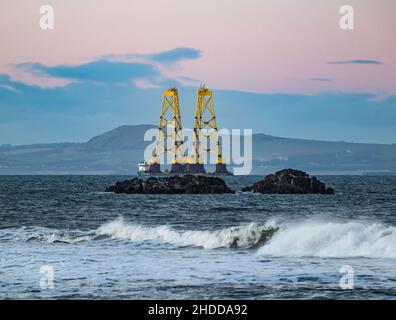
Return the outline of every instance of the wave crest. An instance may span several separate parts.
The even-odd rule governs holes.
[[[216,231],[196,231],[192,230],[184,231],[178,231],[168,226],[148,227],[125,223],[122,218],[101,226],[96,232],[100,235],[107,235],[116,239],[126,239],[134,241],[143,241],[150,240],[163,242],[173,244],[177,246],[193,246],[202,247],[206,249],[212,249],[225,247],[228,248],[250,248],[259,245],[267,240],[277,230],[272,228],[267,228],[254,223],[240,227],[234,227],[223,229]]]
[[[387,258],[396,259],[396,227],[376,222],[346,221],[347,222],[333,221],[305,220],[300,222],[284,221],[278,223],[276,220],[268,221],[265,225],[256,223],[210,231],[204,230],[178,230],[166,225],[151,227],[128,223],[121,218],[104,224],[97,229],[89,231],[74,230],[55,230],[39,227],[25,227],[5,229],[0,230],[0,238],[1,242],[14,241],[43,241],[51,243],[59,243],[76,244],[81,242],[113,239],[128,240],[136,242],[149,241],[171,244],[180,247],[186,247],[193,246],[208,249],[225,248],[258,249],[258,255],[306,257],[312,256],[321,257],[333,257],[337,258],[348,257]]]
[[[336,257],[362,257],[385,258],[396,258],[396,228],[379,223],[349,222],[317,222],[306,221],[298,223],[285,223],[281,225],[279,230],[266,245],[260,248],[258,253],[262,255],[285,256],[301,256]]]

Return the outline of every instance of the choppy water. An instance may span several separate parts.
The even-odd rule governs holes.
[[[165,299],[224,298],[257,299],[267,298],[396,299],[396,177],[320,177],[337,190],[336,195],[264,195],[239,193],[233,195],[126,195],[103,193],[105,187],[126,177],[103,176],[1,176],[0,181],[0,298],[106,298],[126,299],[159,298]],[[346,290],[340,288],[340,268],[345,265],[353,267],[354,289]],[[227,182],[235,191],[260,177],[226,177]],[[268,242],[260,243],[260,231],[279,228]],[[45,282],[48,266],[53,270],[54,282]]]

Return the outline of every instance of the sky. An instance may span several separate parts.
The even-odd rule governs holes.
[[[120,125],[158,122],[162,91],[175,84],[179,89],[184,127],[192,127],[196,87],[203,83],[213,90],[219,126],[229,128],[252,128],[254,132],[297,138],[380,143],[396,143],[396,1],[392,0],[237,0],[196,1],[182,0],[102,0],[69,1],[0,0],[0,143],[22,144],[70,141],[81,142]],[[340,7],[346,3],[354,8],[354,30],[343,30],[339,27]],[[54,7],[54,30],[40,29],[40,5],[49,4]]]

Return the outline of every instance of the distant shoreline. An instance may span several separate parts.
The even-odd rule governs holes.
[[[0,172],[0,176],[127,176],[134,177],[139,175],[135,174],[119,172],[95,171],[96,172],[79,171],[73,172],[51,171],[44,171],[40,172],[10,172],[8,173]],[[333,172],[325,172],[311,171],[307,170],[310,175],[321,176],[365,176],[369,177],[382,176],[396,176],[396,172]],[[267,173],[255,173],[246,176],[263,176],[273,172],[269,172]],[[236,177],[245,177],[243,176],[233,176]]]
[[[94,137],[85,143],[38,144],[27,146],[0,146],[0,175],[132,175],[138,172],[138,163],[143,160],[144,150],[150,142],[143,140],[146,130],[155,127],[151,125],[126,125],[114,129]],[[252,157],[253,175],[263,175],[287,168],[294,168],[308,172],[315,175],[396,175],[396,144],[369,144],[338,142],[331,142],[277,137],[261,134],[253,134],[253,153]],[[228,165],[230,170],[233,165]]]

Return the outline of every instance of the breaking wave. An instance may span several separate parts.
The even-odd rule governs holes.
[[[121,218],[104,224],[94,231],[81,231],[53,230],[45,228],[30,228],[4,229],[0,230],[0,241],[42,241],[50,243],[57,243],[74,244],[88,241],[113,239],[137,242],[150,241],[170,244],[180,247],[199,247],[207,249],[226,248],[257,249],[257,255],[305,257],[313,256],[320,257],[357,257],[380,258],[396,258],[396,227],[374,222],[350,222],[318,221],[306,220],[298,222],[285,221],[278,223],[274,220],[262,225],[255,223],[212,231],[196,230],[178,230],[166,225],[151,227],[128,223]]]
[[[206,249],[225,248],[251,248],[259,245],[266,241],[277,229],[267,228],[254,223],[245,226],[228,228],[215,231],[196,231],[192,230],[186,231],[178,231],[168,226],[148,227],[130,224],[125,223],[121,218],[101,226],[96,232],[100,235],[106,235],[116,239],[126,239],[134,241],[143,241],[150,240],[168,243],[178,246],[193,246],[202,247]]]
[[[183,247],[193,246],[207,249],[226,248],[257,248],[267,241],[273,234],[276,230],[276,228],[261,226],[255,223],[237,227],[232,227],[214,231],[189,230],[185,231],[177,230],[167,225],[152,227],[126,223],[122,218],[107,223],[101,226],[97,230],[87,232],[81,231],[53,230],[45,228],[37,227],[10,229],[0,233],[0,240],[7,241],[41,241],[51,243],[56,243],[75,244],[81,242],[110,239],[121,240],[129,240],[135,242],[152,241],[171,244],[176,246]]]
[[[306,256],[329,257],[361,257],[384,258],[396,258],[396,227],[384,225],[380,223],[358,222],[319,222],[304,221],[297,223],[285,223],[281,225],[278,232],[263,246],[259,249],[258,253],[262,255],[285,256],[292,256],[299,257]]]
[[[58,231],[44,231],[42,232],[35,232],[34,234],[27,237],[27,241],[45,241],[49,243],[59,243],[72,244],[85,241],[96,240],[98,237],[93,233],[73,232],[68,232],[66,233]]]

